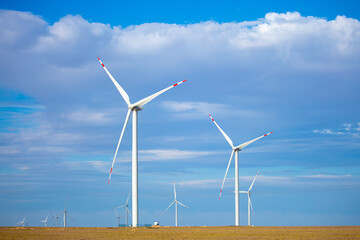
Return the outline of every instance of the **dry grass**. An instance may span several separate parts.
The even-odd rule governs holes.
[[[204,239],[208,240],[215,239],[263,239],[267,240],[280,239],[324,239],[328,240],[335,239],[360,239],[360,226],[314,227],[234,227],[228,226],[224,227],[155,227],[123,228],[52,228],[28,227],[24,228],[20,227],[0,227],[0,240],[18,239],[31,240],[40,240],[45,239],[58,240],[91,240],[114,239],[181,239]]]

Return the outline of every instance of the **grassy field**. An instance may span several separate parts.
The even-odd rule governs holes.
[[[128,228],[65,228],[54,228],[50,227],[46,228],[42,227],[0,227],[0,240],[14,239],[35,240],[49,239],[54,240],[71,240],[75,239],[80,240],[122,239],[267,239],[328,239],[360,239],[360,226],[313,227],[235,227],[228,226],[224,227],[150,227]]]

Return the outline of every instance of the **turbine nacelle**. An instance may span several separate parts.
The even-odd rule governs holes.
[[[131,110],[139,111],[143,110],[143,107],[131,104],[131,105],[128,106],[128,109]]]

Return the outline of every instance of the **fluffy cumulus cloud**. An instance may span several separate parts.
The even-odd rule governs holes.
[[[14,154],[18,151],[36,153],[39,149],[51,153],[74,153],[85,150],[99,154],[104,153],[104,145],[97,142],[102,136],[107,145],[119,136],[109,127],[116,125],[124,115],[126,106],[97,61],[98,55],[126,90],[133,102],[186,77],[188,82],[169,95],[162,96],[163,101],[160,105],[169,121],[200,121],[210,113],[226,118],[236,117],[240,124],[252,129],[256,126],[264,126],[264,133],[271,128],[303,122],[309,114],[320,119],[332,115],[331,111],[318,112],[329,105],[333,111],[343,111],[343,106],[358,107],[358,99],[360,47],[360,21],[340,15],[333,20],[301,15],[297,12],[279,13],[269,13],[256,21],[223,23],[211,21],[184,25],[160,23],[149,23],[125,27],[87,21],[80,16],[67,15],[51,25],[40,17],[28,12],[0,10],[0,54],[5,57],[0,59],[1,76],[0,87],[30,96],[41,109],[30,107],[30,114],[19,115],[26,104],[19,106],[12,105],[5,99],[7,123],[2,134],[5,140],[0,150],[7,154]],[[356,125],[346,124],[341,132],[328,129],[313,131],[325,134],[348,134],[357,129]],[[155,116],[148,120],[154,125],[161,120]],[[163,146],[149,146],[149,149],[159,149]],[[12,129],[11,122],[16,123],[17,129]],[[198,150],[200,155],[207,151]]]
[[[61,97],[59,89],[65,91],[70,99],[79,97],[75,93],[83,95],[85,90],[93,90],[100,84],[103,74],[96,64],[96,57],[100,56],[113,72],[122,79],[133,78],[135,82],[126,85],[146,84],[144,81],[191,77],[195,80],[200,81],[199,77],[205,77],[210,81],[220,78],[225,84],[233,80],[231,74],[239,74],[238,79],[245,83],[251,75],[251,71],[262,71],[266,76],[271,68],[275,71],[321,71],[325,68],[331,71],[343,69],[354,69],[359,62],[359,47],[360,24],[358,20],[339,16],[334,20],[301,16],[298,12],[284,14],[268,13],[265,18],[255,22],[227,23],[207,22],[184,25],[157,23],[149,23],[125,28],[87,21],[80,16],[68,15],[51,25],[47,23],[39,16],[24,12],[6,11],[0,13],[1,23],[0,30],[2,34],[0,49],[3,56],[9,56],[1,59],[2,72],[1,87],[19,88],[35,96],[49,100],[55,97]],[[210,77],[215,71],[222,69],[220,73]],[[88,94],[88,98],[93,98],[95,94]],[[258,78],[265,78],[261,74]],[[245,67],[250,72],[245,72]]]

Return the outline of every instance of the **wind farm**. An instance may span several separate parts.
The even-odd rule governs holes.
[[[179,1],[133,2],[129,1],[95,2],[64,1],[51,4],[42,0],[30,2],[14,0],[0,2],[0,113],[0,239],[254,239],[360,239],[360,164],[360,80],[360,2],[348,0],[323,2],[310,0],[245,2],[241,1]]]

